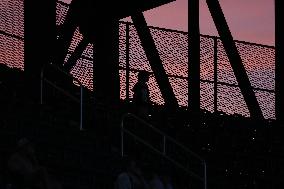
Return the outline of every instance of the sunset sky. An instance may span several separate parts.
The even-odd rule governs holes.
[[[275,28],[274,21],[274,0],[219,0],[233,35],[234,39],[270,45],[274,45]],[[148,25],[179,30],[184,31],[188,31],[188,21],[187,17],[188,9],[188,0],[176,0],[176,1],[152,10],[144,12]],[[217,32],[206,4],[206,0],[200,0],[200,30],[202,34],[217,35]],[[72,0],[61,0],[68,3]]]

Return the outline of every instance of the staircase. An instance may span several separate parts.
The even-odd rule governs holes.
[[[178,142],[174,139],[144,120],[133,114],[127,113],[122,116],[121,127],[121,149],[120,153],[122,157],[129,153],[137,153],[137,151],[150,154],[141,154],[144,159],[148,159],[148,161],[152,161],[157,158],[162,160],[161,167],[169,166],[173,167],[175,174],[180,175],[185,178],[184,183],[192,188],[202,188],[207,189],[207,171],[206,164],[205,160],[195,153],[190,150],[182,144]]]

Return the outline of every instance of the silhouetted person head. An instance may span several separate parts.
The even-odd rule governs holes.
[[[137,169],[138,168],[137,163],[137,162],[134,158],[130,157],[124,157],[123,161],[124,167],[126,171],[131,172]]]
[[[18,141],[17,145],[17,149],[18,151],[27,155],[29,154],[30,155],[34,155],[35,151],[34,152],[34,147],[31,141],[30,141],[26,138],[22,138]]]
[[[49,175],[45,167],[42,167],[39,163],[35,154],[34,147],[33,143],[26,138],[21,138],[17,143],[17,148],[16,152],[12,154],[8,161],[8,167],[11,183],[15,188],[46,189],[60,189],[61,185],[53,178]]]
[[[133,90],[133,100],[135,107],[135,109],[134,110],[137,115],[146,119],[148,119],[150,105],[151,105],[150,95],[149,88],[147,84],[147,83],[149,79],[149,73],[145,71],[140,71],[138,75],[138,82],[134,85]]]
[[[10,68],[4,64],[0,64],[0,82],[4,80],[5,80],[7,75],[10,70]]]

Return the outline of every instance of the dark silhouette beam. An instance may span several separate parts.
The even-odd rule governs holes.
[[[120,99],[120,90],[119,67],[119,21],[114,19],[106,17],[100,21],[94,22],[96,26],[100,26],[94,29],[94,63],[93,70],[94,76],[93,81],[95,97],[95,100],[107,106],[115,107]],[[100,20],[100,18],[97,19]]]
[[[132,19],[145,52],[150,64],[153,71],[159,87],[161,91],[163,97],[165,101],[165,105],[173,110],[177,109],[178,107],[177,99],[176,99],[172,88],[167,75],[162,64],[162,60],[160,58],[159,53],[155,45],[155,43],[151,35],[150,30],[147,25],[146,21],[143,15],[143,13],[139,13],[131,17]]]
[[[276,26],[275,35],[276,33],[275,40],[276,45],[275,72],[275,101],[276,115],[276,119],[283,123],[284,117],[284,81],[284,49],[284,40],[283,36],[284,32],[284,26],[283,21],[284,13],[282,9],[283,6],[279,5],[281,0],[275,0],[275,28]]]
[[[242,63],[242,60],[239,54],[228,25],[218,0],[206,0],[208,7],[217,29],[224,46],[227,55],[239,85],[241,91],[250,113],[251,117],[255,118],[256,119],[264,119],[262,112],[250,82],[244,66]]]
[[[40,75],[42,67],[46,64],[51,62],[51,56],[54,52],[54,50],[56,39],[56,0],[43,0],[39,1],[35,0],[24,0],[24,16],[25,26],[24,33],[25,37],[24,50],[24,69],[27,81],[27,88],[26,92],[28,97],[36,102],[40,101],[39,100],[40,92]]]
[[[188,102],[189,110],[190,110],[196,113],[199,112],[200,108],[200,39],[199,18],[199,0],[189,0],[188,3],[189,14],[188,15],[188,38],[189,36],[188,43],[188,54],[189,52],[188,59],[189,64],[188,67]]]
[[[56,57],[54,63],[62,67],[65,58],[68,52],[68,49],[71,43],[72,38],[77,26],[84,25],[84,27],[91,27],[94,17],[107,17],[118,20],[136,13],[137,12],[142,12],[171,2],[175,0],[135,0],[137,1],[129,0],[112,1],[102,0],[97,1],[91,0],[72,0],[70,5],[63,25],[58,28],[59,39],[57,40],[56,51]],[[100,10],[108,10],[110,5],[115,8],[110,11],[101,13],[103,12]]]
[[[79,43],[72,54],[71,55],[67,61],[64,65],[64,70],[67,70],[65,71],[70,72],[72,69],[76,64],[78,59],[80,59],[84,51],[87,47],[89,43],[89,41],[84,38],[83,36],[83,38]]]
[[[98,20],[94,22],[94,26],[99,26],[94,29],[94,36],[93,55],[94,59],[93,68],[93,78],[94,100],[94,105],[95,109],[93,117],[94,119],[94,129],[97,136],[101,136],[110,137],[106,142],[110,142],[113,140],[110,136],[109,129],[113,129],[114,124],[109,123],[116,118],[115,115],[116,114],[120,99],[120,89],[119,66],[119,24],[118,20],[114,20],[111,18],[104,17],[104,20],[97,16]]]

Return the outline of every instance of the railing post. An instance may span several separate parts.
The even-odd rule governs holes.
[[[205,161],[203,161],[204,169],[204,189],[207,189],[207,166]]]
[[[163,139],[163,154],[166,155],[166,136],[164,134]]]
[[[83,128],[83,86],[81,83],[80,90],[80,129],[82,132]]]
[[[217,112],[218,110],[218,44],[217,37],[212,38],[214,39],[214,112]]]
[[[129,65],[130,49],[130,35],[129,31],[130,25],[129,23],[126,23],[126,101],[129,102],[129,75],[130,69],[129,71],[130,66]]]

